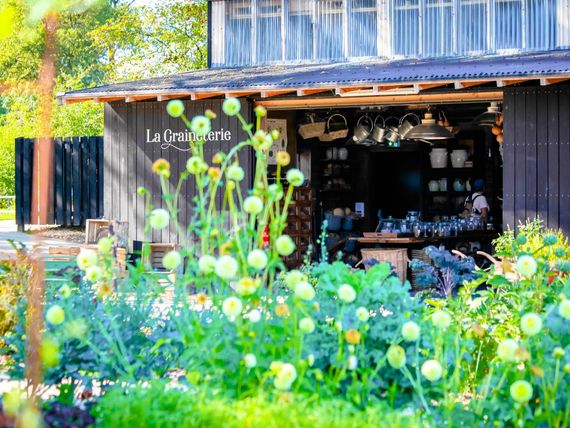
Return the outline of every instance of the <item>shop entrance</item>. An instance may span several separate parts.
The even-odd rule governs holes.
[[[493,116],[493,120],[479,116],[489,109],[489,103],[465,103],[461,104],[415,105],[397,105],[393,106],[279,111],[270,111],[269,118],[287,121],[287,149],[310,179],[308,184],[312,190],[314,204],[313,217],[313,238],[317,239],[323,219],[328,221],[327,247],[343,249],[353,262],[359,259],[355,238],[375,232],[388,237],[426,237],[422,244],[443,244],[449,249],[458,248],[468,253],[487,248],[502,226],[502,121],[500,113]],[[451,137],[446,139],[432,139],[430,135],[407,138],[397,135],[421,122],[427,112],[431,113],[436,121]],[[481,187],[484,182],[484,196],[489,206],[488,215],[481,220],[473,220],[464,214],[465,201]],[[304,132],[304,125],[325,122],[325,133],[319,137]],[[383,138],[378,142],[378,137],[383,131]]]

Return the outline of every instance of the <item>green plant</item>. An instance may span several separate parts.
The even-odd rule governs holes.
[[[4,343],[1,337],[12,333],[14,327],[18,321],[18,306],[23,300],[26,290],[26,285],[31,267],[23,250],[18,249],[14,258],[0,261],[0,344]]]
[[[147,386],[137,385],[126,389],[118,388],[109,391],[97,404],[94,410],[98,426],[105,428],[126,427],[179,427],[246,428],[262,425],[269,428],[287,427],[312,428],[326,428],[330,427],[349,428],[366,428],[381,425],[392,428],[403,428],[426,427],[412,411],[407,414],[390,409],[380,403],[376,403],[365,410],[359,409],[340,399],[316,400],[286,393],[277,397],[258,395],[234,401],[229,400],[216,396],[213,391],[189,389],[183,385],[169,386],[163,382],[153,382]]]
[[[558,259],[566,259],[570,257],[570,247],[568,243],[568,239],[559,231],[545,229],[543,219],[536,218],[519,224],[517,233],[510,229],[506,231],[493,241],[493,245],[498,256],[505,257],[511,257],[516,256],[517,252],[524,252],[539,258],[544,258],[550,261],[554,261]],[[555,245],[545,245],[544,240],[547,236],[551,239],[555,239]]]

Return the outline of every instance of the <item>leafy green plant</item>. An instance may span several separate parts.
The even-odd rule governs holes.
[[[97,403],[94,412],[98,426],[106,428],[123,427],[202,427],[247,428],[261,425],[271,428],[290,426],[302,428],[339,427],[361,428],[374,427],[381,425],[392,428],[411,428],[424,426],[412,410],[408,415],[395,411],[380,403],[376,403],[365,410],[359,409],[342,400],[334,399],[321,402],[286,393],[280,394],[277,398],[260,395],[232,401],[213,395],[212,391],[188,389],[182,385],[169,386],[163,382],[153,382],[147,386],[137,385],[126,389],[116,388],[110,391]]]
[[[26,285],[30,269],[31,268],[22,249],[17,249],[15,258],[4,260],[0,262],[0,345],[3,344],[2,336],[8,335],[12,333],[14,327],[19,320],[18,313],[18,306],[23,301],[26,290]]]

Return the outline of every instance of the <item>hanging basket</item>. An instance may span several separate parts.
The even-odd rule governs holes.
[[[337,113],[330,116],[326,123],[326,132],[322,136],[318,137],[321,142],[328,142],[347,137],[349,132],[346,118],[342,115]],[[336,122],[331,122],[331,118],[332,119],[337,117],[343,120]]]
[[[314,115],[308,115],[310,122],[308,123],[299,125],[299,133],[303,139],[319,138],[325,133],[326,123],[325,121],[315,121]]]

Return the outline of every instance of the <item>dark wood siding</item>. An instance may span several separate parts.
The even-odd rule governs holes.
[[[504,112],[505,116],[504,133],[504,227],[514,228],[526,219],[538,216],[543,219],[549,228],[562,229],[566,234],[570,234],[570,86],[553,86],[551,87],[528,87],[506,88],[504,96]]]
[[[166,208],[161,198],[159,178],[151,171],[152,162],[161,157],[170,161],[172,174],[170,178],[171,192],[175,187],[191,153],[179,151],[172,147],[164,150],[159,143],[146,143],[146,128],[161,133],[166,129],[178,132],[186,129],[182,120],[170,117],[166,112],[166,102],[147,102],[131,103],[118,102],[105,104],[105,152],[104,175],[105,190],[104,195],[105,218],[128,222],[130,239],[144,240],[145,206],[145,199],[137,194],[137,189],[142,186],[152,192],[152,204],[156,207]],[[231,147],[245,139],[246,135],[237,119],[223,114],[221,108],[223,100],[219,99],[185,102],[185,113],[189,119],[198,114],[203,114],[206,109],[212,109],[218,115],[213,124],[213,130],[222,129],[231,131],[232,142],[207,142],[205,146],[206,161],[210,163],[213,155],[219,151],[228,152]],[[191,176],[182,187],[179,207],[180,211],[179,216],[184,226],[191,216],[194,193],[194,180]],[[157,242],[176,242],[176,231],[172,226],[169,230],[153,231],[151,239]],[[252,162],[251,153],[240,154],[240,162],[246,171],[251,169]],[[252,108],[246,100],[242,100],[242,113],[249,122]]]

